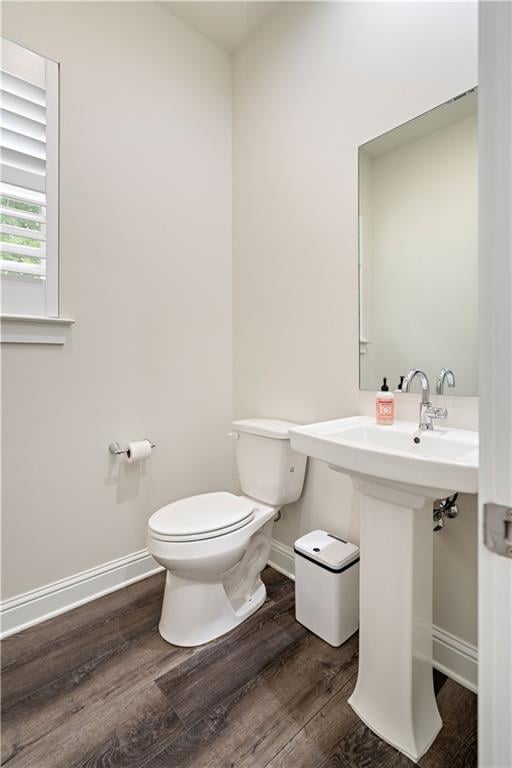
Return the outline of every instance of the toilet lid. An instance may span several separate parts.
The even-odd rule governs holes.
[[[254,517],[255,503],[245,497],[239,497],[227,492],[216,492],[193,496],[174,502],[163,507],[153,514],[149,521],[149,528],[153,533],[174,539],[181,539],[188,540],[199,537],[208,538],[235,530],[250,522]]]

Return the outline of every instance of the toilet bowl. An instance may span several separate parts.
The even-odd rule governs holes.
[[[265,588],[260,578],[260,573],[267,563],[271,545],[271,532],[276,509],[256,502],[246,497],[238,497],[228,493],[213,493],[193,497],[171,504],[151,518],[148,534],[148,549],[156,560],[168,570],[159,630],[163,638],[174,645],[193,646],[207,642],[235,627],[257,609],[265,601]],[[173,521],[179,519],[187,520],[187,514],[192,506],[204,510],[204,516],[210,516],[213,525],[220,525],[218,530],[196,531],[188,516],[187,535],[178,536]],[[225,525],[223,513],[232,514],[236,508],[247,518],[240,524]]]
[[[271,534],[275,515],[282,505],[296,500],[301,496],[307,459],[291,449],[287,432],[294,424],[265,418],[233,422],[235,450],[242,489],[247,495],[237,496],[227,492],[209,493],[185,498],[167,505],[153,514],[148,523],[148,551],[167,571],[166,582],[159,630],[162,637],[174,645],[190,647],[202,644],[221,636],[241,623],[259,608],[266,599],[266,591],[260,575],[268,560],[271,546]]]

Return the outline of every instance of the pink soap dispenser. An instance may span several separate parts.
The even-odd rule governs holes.
[[[390,392],[387,383],[387,378],[384,377],[380,392],[377,393],[376,398],[376,422],[380,425],[392,425],[394,422],[394,394]]]

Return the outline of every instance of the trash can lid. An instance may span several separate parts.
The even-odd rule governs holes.
[[[359,559],[359,547],[339,537],[322,530],[315,530],[303,536],[295,542],[295,552],[335,572],[341,571],[351,563]]]

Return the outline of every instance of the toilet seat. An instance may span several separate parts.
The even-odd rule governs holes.
[[[242,528],[254,519],[256,504],[249,498],[236,496],[227,492],[216,492],[193,496],[174,502],[163,507],[153,514],[149,521],[149,529],[151,536],[162,541],[176,542],[199,541],[224,535]]]

